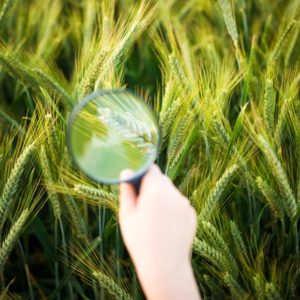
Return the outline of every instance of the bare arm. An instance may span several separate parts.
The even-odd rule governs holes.
[[[196,214],[189,202],[176,188],[169,179],[169,178],[162,174],[157,166],[153,165],[143,179],[141,186],[140,193],[137,198],[131,184],[120,184],[120,204],[119,219],[122,235],[127,248],[131,256],[137,271],[139,279],[146,296],[150,300],[199,300],[200,296],[191,266],[190,257],[192,243],[196,230]],[[131,175],[129,171],[122,173],[122,178],[126,178]]]

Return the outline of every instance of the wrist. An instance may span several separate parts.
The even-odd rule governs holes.
[[[171,265],[157,262],[155,265],[147,266],[147,263],[144,264],[137,267],[138,276],[146,296],[148,300],[154,299],[157,300],[166,300],[170,299],[174,300],[189,299],[193,300],[195,299],[199,299],[199,294],[198,289],[190,261],[188,259],[184,260],[179,260]]]

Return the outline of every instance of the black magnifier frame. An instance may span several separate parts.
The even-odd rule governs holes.
[[[112,89],[108,90],[99,90],[92,93],[83,98],[79,103],[75,105],[69,117],[67,125],[67,135],[66,140],[67,148],[70,154],[71,158],[73,162],[81,172],[94,181],[100,184],[109,184],[107,185],[118,184],[125,182],[130,183],[134,185],[137,192],[138,192],[138,188],[142,178],[147,172],[151,165],[154,163],[158,156],[161,145],[161,133],[157,117],[153,110],[139,97],[137,95],[126,89]],[[108,179],[97,177],[91,174],[79,165],[73,150],[71,138],[72,134],[73,125],[78,115],[83,108],[89,103],[94,100],[98,97],[105,95],[116,95],[125,93],[128,94],[136,100],[140,102],[152,117],[154,123],[157,129],[157,141],[155,147],[155,151],[154,160],[150,160],[147,164],[138,170],[133,177],[125,180],[117,179],[108,180]]]

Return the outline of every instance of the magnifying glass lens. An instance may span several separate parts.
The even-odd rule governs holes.
[[[159,132],[156,119],[150,108],[141,100],[129,92],[123,91],[107,91],[93,94],[84,100],[73,112],[70,119],[69,142],[73,158],[79,167],[90,177],[98,181],[106,183],[118,183],[120,172],[125,169],[130,169],[134,171],[136,175],[142,175],[156,158],[159,139]]]

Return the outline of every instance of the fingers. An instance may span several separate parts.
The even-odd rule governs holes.
[[[129,213],[135,208],[137,199],[136,194],[134,188],[131,183],[122,182],[119,187],[120,192],[119,196],[120,206],[120,211],[125,214]],[[125,180],[133,176],[134,172],[131,170],[123,170],[121,173],[120,178],[121,180]]]

